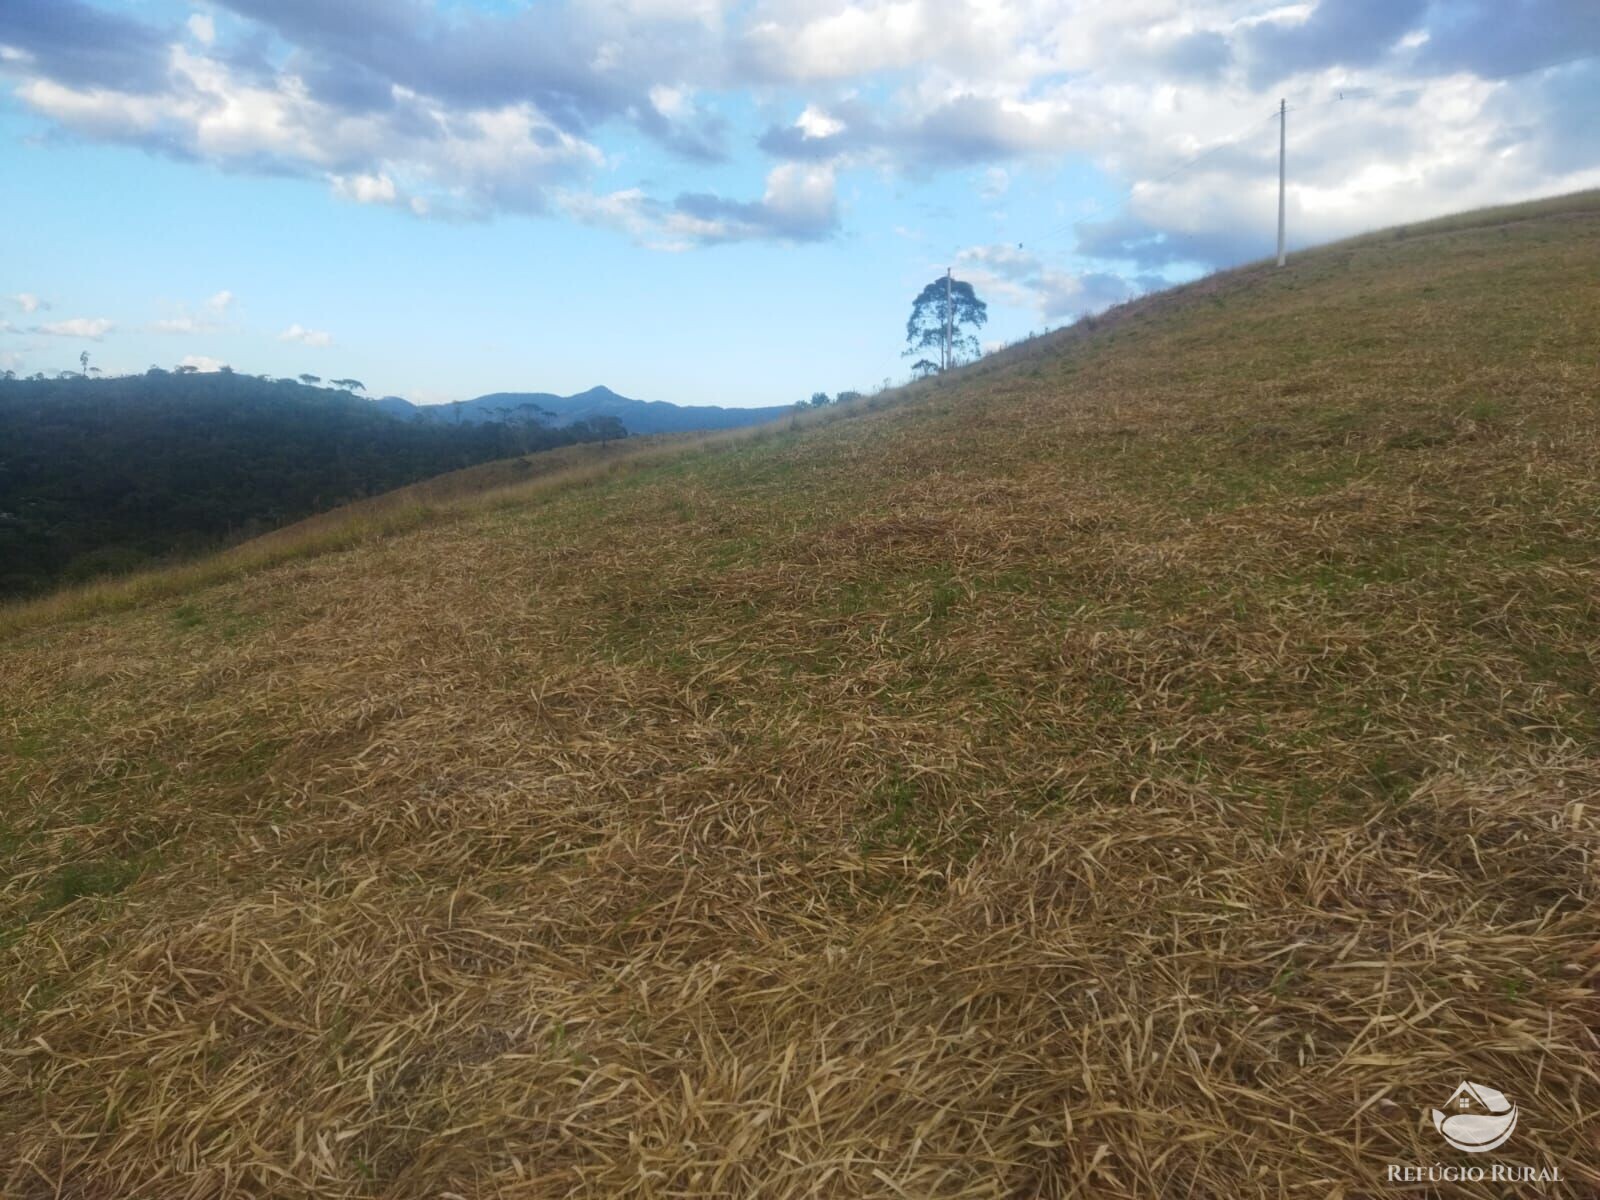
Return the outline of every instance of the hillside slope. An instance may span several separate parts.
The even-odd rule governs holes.
[[[1562,1172],[1530,1195],[1588,1197],[1599,1187],[1595,855],[1600,846],[1600,477],[1600,202],[1592,196],[1351,243],[1215,278],[886,399],[268,570],[128,611],[24,628],[1,643],[0,1195],[1359,1197],[1395,1194],[1388,1167],[1458,1163],[1427,1115],[1466,1078],[1503,1091],[1522,1111],[1506,1160]],[[1500,1196],[1503,1186],[1447,1182],[1431,1194]]]

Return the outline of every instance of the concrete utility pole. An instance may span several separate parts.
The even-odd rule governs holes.
[[[943,363],[942,370],[947,370],[952,364],[952,329],[953,321],[951,268],[947,268],[946,311],[945,334],[943,352]]]
[[[1278,211],[1277,266],[1284,267],[1286,260],[1285,237],[1285,197],[1286,175],[1286,100],[1280,98],[1280,161]]]

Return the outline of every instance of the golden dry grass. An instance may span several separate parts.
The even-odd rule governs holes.
[[[696,447],[470,506],[328,552],[17,624],[1,647],[0,1192],[8,1196],[1388,1197],[1387,1165],[1457,1162],[1425,1115],[1466,1077],[1500,1088],[1523,1108],[1507,1161],[1559,1165],[1565,1180],[1518,1194],[1587,1197],[1600,1188],[1596,884],[1600,612],[1600,213],[1583,197],[1521,219],[1334,246],[1280,271],[1238,271],[851,414]],[[1416,1194],[1499,1196],[1501,1186],[1445,1183]]]

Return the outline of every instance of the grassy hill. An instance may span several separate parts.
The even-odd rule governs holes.
[[[1589,1196],[1599,1187],[1595,855],[1600,848],[1600,198],[1594,194],[1380,235],[1209,279],[900,393],[736,437],[665,449],[429,513],[383,536],[312,542],[263,565],[22,613],[0,647],[0,1193],[10,1196],[1357,1196],[1394,1194],[1387,1166],[1458,1163],[1427,1116],[1466,1078],[1500,1089],[1522,1110],[1506,1160],[1562,1170],[1538,1195]],[[1439,1184],[1432,1194],[1499,1196],[1489,1184]]]

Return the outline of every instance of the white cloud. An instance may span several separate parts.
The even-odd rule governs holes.
[[[769,210],[806,227],[819,227],[831,221],[835,207],[835,169],[830,165],[816,165],[789,163],[775,168],[768,174],[763,202]]]
[[[943,12],[933,12],[934,5],[913,0],[887,0],[883,2],[834,6],[796,6],[789,10],[768,10],[767,19],[756,22],[744,36],[746,49],[768,74],[792,80],[834,79],[908,67],[936,54],[948,29],[965,15],[958,6],[950,6]]]
[[[224,289],[212,295],[206,302],[206,306],[213,311],[220,313],[227,311],[234,304],[235,296],[231,291]]]
[[[665,117],[677,119],[690,115],[693,111],[692,93],[686,88],[657,85],[650,88],[648,94],[653,107]]]
[[[1290,116],[1292,239],[1299,243],[1400,219],[1600,183],[1600,151],[1581,115],[1593,109],[1595,66],[1579,64],[1552,78],[1522,68],[1600,48],[1590,0],[1522,0],[1514,21],[1493,5],[1397,0],[913,0],[623,0],[472,6],[377,0],[361,5],[364,37],[325,15],[340,6],[232,1],[243,17],[219,31],[206,6],[193,9],[184,34],[123,17],[103,31],[19,25],[3,57],[23,103],[65,129],[237,169],[286,172],[326,181],[338,197],[444,219],[543,210],[551,198],[568,214],[670,249],[743,238],[814,239],[836,228],[835,175],[871,167],[914,177],[954,167],[974,179],[983,199],[998,200],[1021,160],[1087,160],[1132,194],[1125,219],[1085,235],[1085,247],[1103,259],[1216,263],[1269,248],[1257,226],[1272,185],[1275,142],[1266,112],[1284,94],[1303,105]],[[722,120],[778,97],[800,114],[767,130],[760,143],[777,162],[761,199],[741,201],[694,193],[674,200],[591,180],[620,161],[597,145],[621,124],[693,162],[714,161],[723,146]],[[1169,179],[1175,167],[1210,149],[1217,153]],[[1252,120],[1258,125],[1233,146],[1226,141]]]
[[[329,176],[336,196],[362,204],[395,204],[399,197],[394,181],[387,174],[370,174],[334,175]]]
[[[642,189],[632,188],[601,195],[563,193],[557,202],[569,215],[585,222],[623,230],[643,245],[656,249],[679,252],[695,246],[759,239],[806,241],[829,237],[839,225],[833,164],[784,163],[774,168],[767,174],[763,196],[757,201],[738,201],[705,194],[680,196],[674,205],[666,206],[649,198]]]
[[[844,123],[820,110],[813,105],[807,105],[800,114],[795,123],[805,139],[822,139],[838,134],[845,129]]]
[[[390,103],[379,109],[350,110],[322,101],[297,75],[248,75],[221,58],[178,44],[169,48],[166,91],[122,92],[112,86],[82,86],[40,76],[25,79],[15,94],[36,111],[82,134],[182,153],[224,164],[326,176],[337,195],[364,203],[389,203],[401,198],[400,178],[412,183],[404,194],[427,195],[423,205],[408,203],[413,213],[475,217],[497,209],[539,211],[548,184],[605,163],[599,148],[554,124],[531,101],[459,110],[397,85],[391,89]],[[348,170],[350,163],[394,164],[395,169]]]
[[[1600,46],[1600,27],[1577,16],[1583,4],[1529,0],[1514,38],[1481,13],[1461,23],[1476,29],[1470,38],[1422,4],[1298,3],[1265,10],[1238,0],[1128,0],[1113,6],[1082,1],[951,4],[935,0],[866,0],[850,5],[771,5],[746,32],[746,48],[764,71],[827,93],[822,81],[877,77],[895,82],[882,100],[808,104],[799,122],[770,129],[762,143],[769,151],[799,160],[926,171],[956,164],[985,168],[979,195],[992,201],[1005,192],[1014,160],[1080,154],[1132,192],[1124,227],[1144,239],[1087,237],[1094,253],[1151,264],[1233,262],[1270,250],[1276,179],[1276,135],[1268,111],[1285,92],[1304,107],[1289,117],[1291,244],[1306,243],[1473,206],[1595,186],[1600,180],[1600,144],[1572,129],[1558,135],[1537,75],[1499,78],[1498,71]],[[1572,66],[1568,106],[1594,96],[1594,67]],[[1420,65],[1422,55],[1448,53],[1466,66]],[[1054,229],[1070,251],[1073,221]],[[1052,307],[1067,305],[1067,292],[1053,287]],[[1173,170],[1207,151],[1216,151],[1189,170]]]
[[[189,354],[184,356],[179,365],[186,367],[192,367],[202,373],[219,372],[226,364],[220,360],[209,356]]]
[[[333,345],[333,337],[327,332],[308,329],[295,322],[278,336],[278,340],[286,342],[297,342],[304,345],[314,347],[325,347]]]
[[[981,297],[1035,310],[1047,320],[1073,318],[1101,310],[1143,291],[1144,283],[1107,272],[1071,272],[1052,267],[1035,254],[1011,243],[970,247],[957,252],[959,275],[974,284]]]
[[[36,295],[24,292],[16,294],[13,298],[18,307],[25,313],[30,314],[41,309],[48,310],[52,305],[43,301]]]
[[[617,229],[625,232],[641,243],[656,249],[680,250],[689,248],[685,243],[672,243],[661,235],[658,208],[641,188],[628,188],[606,194],[562,193],[558,198],[558,204],[567,214],[585,223]]]
[[[45,324],[36,327],[36,332],[53,336],[88,339],[98,341],[115,328],[114,322],[105,318],[90,318],[79,317]]]

